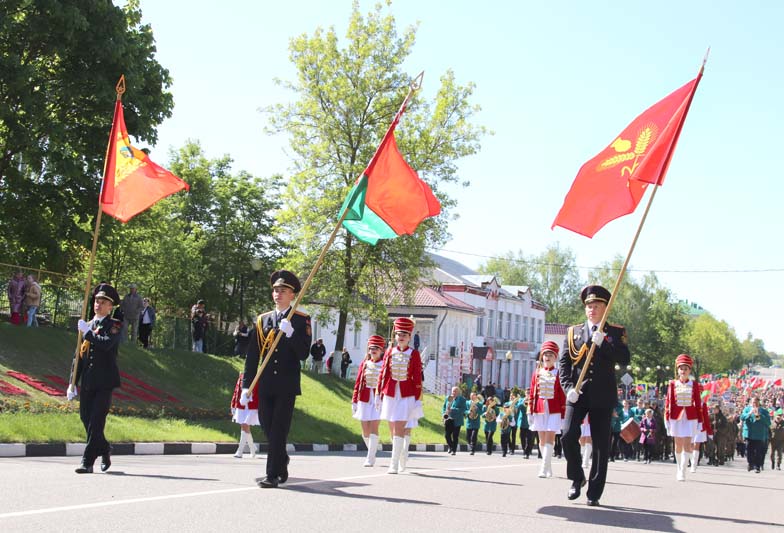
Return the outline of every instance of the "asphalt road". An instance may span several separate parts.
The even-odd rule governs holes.
[[[362,468],[362,453],[301,453],[292,455],[289,481],[280,489],[257,489],[253,478],[263,475],[264,459],[238,459],[225,455],[116,456],[108,474],[75,475],[76,457],[0,458],[0,532],[61,532],[121,531],[125,532],[216,531],[426,531],[510,530],[543,532],[642,531],[689,532],[784,531],[784,512],[781,505],[784,488],[784,472],[767,470],[760,474],[748,473],[743,462],[723,467],[702,466],[683,483],[675,482],[675,466],[669,463],[612,462],[601,507],[586,507],[584,495],[573,503],[566,499],[565,461],[554,460],[554,479],[537,479],[538,461],[520,456],[479,455],[412,452],[407,475],[386,475],[389,453],[381,454],[375,468]]]

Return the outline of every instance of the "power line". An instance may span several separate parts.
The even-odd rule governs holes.
[[[656,269],[634,268],[627,268],[627,271],[632,272],[649,273],[647,272],[664,273],[708,274],[711,273],[775,273],[784,272],[784,268],[739,269]],[[516,263],[554,267],[565,267],[570,265],[548,263],[539,261],[486,255],[475,253],[438,248],[433,250],[437,251],[489,259],[509,261]],[[620,268],[601,266],[578,266],[574,267],[581,270],[620,270]]]

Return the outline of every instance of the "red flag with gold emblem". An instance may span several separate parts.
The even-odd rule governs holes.
[[[642,113],[617,136],[608,147],[581,167],[563,204],[551,227],[560,226],[590,238],[610,221],[633,212],[636,208],[649,184],[662,185],[673,153],[693,97],[703,73],[701,68],[698,76]]]
[[[189,190],[188,184],[150,160],[146,153],[132,146],[126,129],[121,101],[118,99],[115,106],[114,117],[100,201],[103,212],[125,223],[163,198],[184,189]]]

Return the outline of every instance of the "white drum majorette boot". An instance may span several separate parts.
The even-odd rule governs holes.
[[[247,434],[243,431],[241,431],[241,436],[239,441],[238,448],[234,455],[235,458],[243,458],[244,448],[247,441]]]
[[[692,451],[691,460],[691,465],[690,472],[692,473],[696,473],[699,459],[699,449],[696,449]]]
[[[592,454],[592,443],[587,443],[584,447],[583,454],[582,467],[585,469],[589,468],[589,464],[591,460]]]
[[[680,455],[680,465],[679,463],[680,471],[680,477],[679,481],[686,481],[686,473],[688,466],[689,452],[682,451]]]
[[[410,435],[403,436],[402,448],[400,458],[398,473],[405,473],[408,458],[410,441],[411,439]]]
[[[546,465],[547,469],[546,473],[548,478],[553,477],[552,465],[552,461],[554,454],[554,444],[549,444],[545,446],[548,448]]]
[[[368,450],[366,459],[363,466],[368,467],[374,466],[375,462],[378,445],[378,434],[371,434],[368,439],[368,444],[367,446]]]
[[[551,449],[549,444],[544,445],[540,445],[542,456],[540,470],[538,476],[540,478],[548,478],[549,461]]]
[[[390,463],[389,468],[387,472],[389,474],[398,474],[400,457],[402,449],[403,443],[403,438],[396,436],[392,438],[392,454]]]
[[[256,449],[254,441],[251,432],[248,432],[247,435],[246,442],[249,447],[251,455],[251,458],[256,458]]]

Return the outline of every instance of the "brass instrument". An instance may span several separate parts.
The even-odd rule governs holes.
[[[450,396],[446,399],[450,400],[447,403],[445,412],[443,414],[442,421],[444,425],[446,425],[448,421],[452,419],[449,413],[451,410],[452,405],[456,397]]]
[[[497,417],[497,412],[496,414],[495,407],[496,403],[494,399],[491,399],[488,404],[484,415],[487,422],[492,422],[496,421]]]
[[[478,402],[472,402],[472,403],[469,409],[468,418],[471,420],[475,420],[479,417],[478,410]]]
[[[504,407],[504,414],[501,419],[500,424],[500,426],[502,430],[506,430],[510,425],[510,414],[511,409],[508,407]]]

